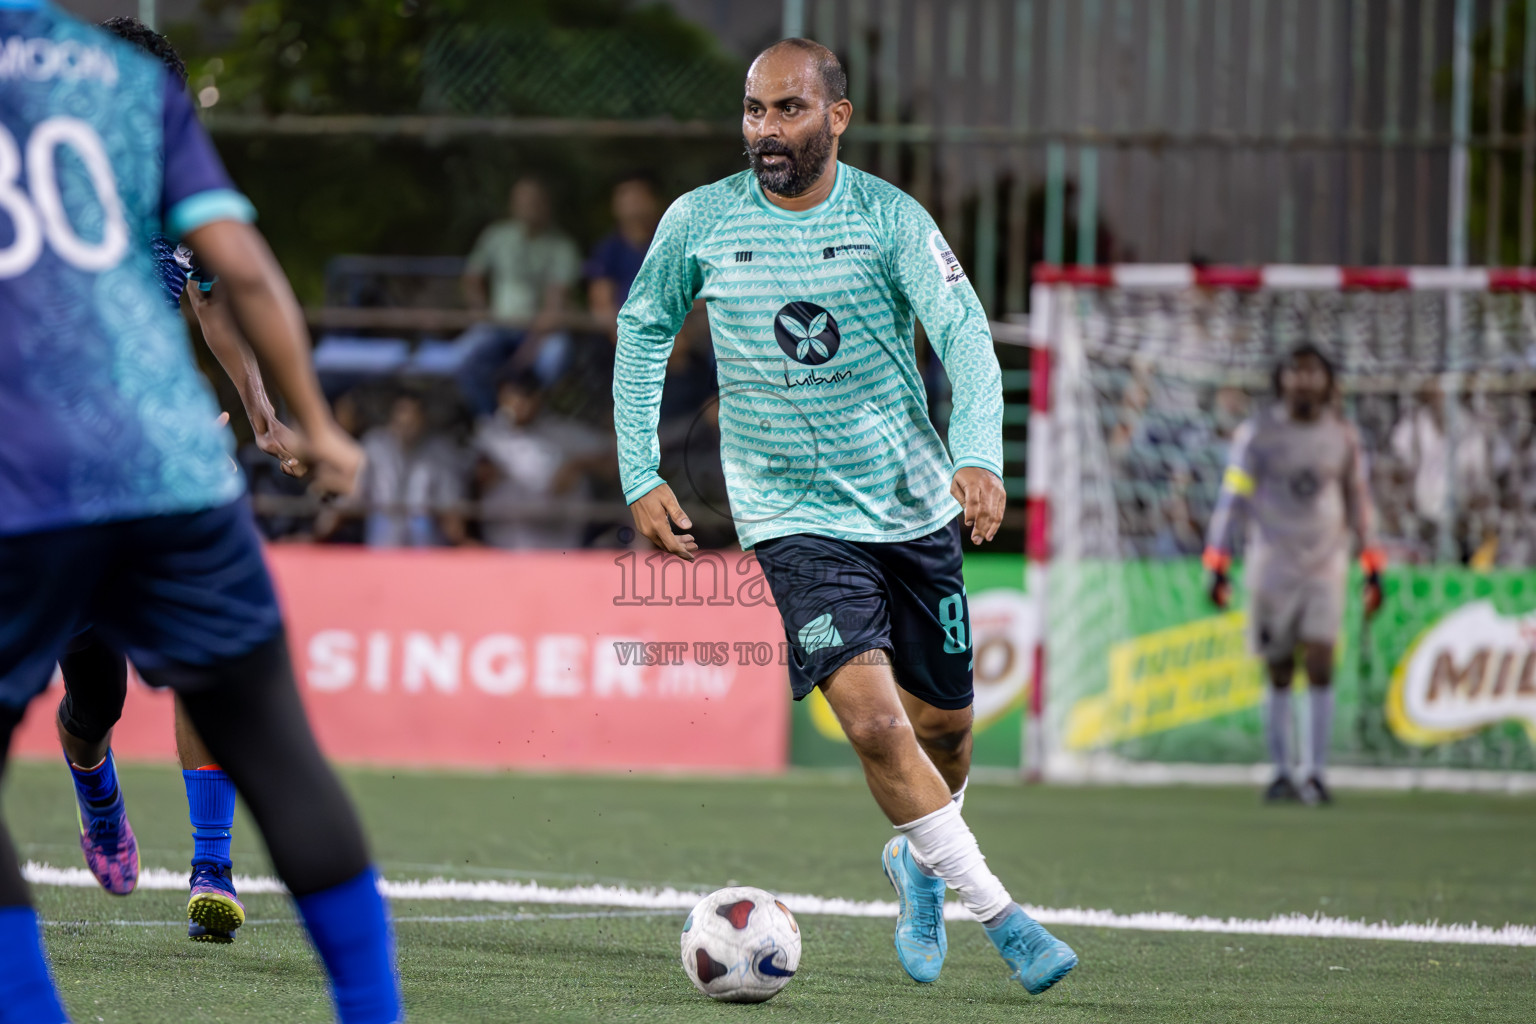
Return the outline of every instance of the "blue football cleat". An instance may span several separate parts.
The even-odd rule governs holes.
[[[1015,905],[1001,921],[984,929],[996,948],[1013,971],[1012,976],[1032,995],[1041,994],[1059,981],[1077,965],[1078,957],[1070,947],[1052,935],[1040,924]]]
[[[912,858],[907,837],[899,835],[889,840],[882,853],[882,868],[897,894],[899,911],[894,941],[900,963],[912,979],[921,983],[931,983],[939,977],[947,951],[947,939],[943,917],[943,905],[946,888],[945,880],[923,873]]]

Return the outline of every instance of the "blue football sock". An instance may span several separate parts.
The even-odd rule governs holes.
[[[0,972],[0,1024],[64,1024],[68,1019],[51,979],[43,951],[37,914],[31,906],[8,906],[0,908]]]
[[[212,863],[224,868],[231,867],[231,836],[236,800],[236,788],[226,773],[215,767],[183,771],[194,844],[193,864]]]
[[[394,936],[387,909],[377,888],[378,875],[371,867],[348,881],[295,900],[312,940],[325,965],[331,981],[332,991],[341,1024],[394,1024],[403,1019],[395,961]]]
[[[109,750],[99,765],[89,768],[80,768],[66,758],[77,792],[82,800],[92,809],[101,809],[110,806],[118,800],[120,793],[114,760]]]

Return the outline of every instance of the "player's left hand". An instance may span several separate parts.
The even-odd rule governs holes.
[[[277,459],[283,472],[290,477],[303,477],[308,471],[308,466],[298,453],[302,451],[302,442],[298,435],[274,416],[266,418],[264,430],[257,430],[254,437],[257,447],[264,453]]]
[[[362,448],[332,421],[315,434],[303,437],[299,457],[315,469],[315,478],[310,488],[320,493],[346,497],[355,491],[365,460]]]
[[[1371,572],[1365,577],[1362,599],[1362,606],[1366,619],[1374,617],[1382,605],[1383,595],[1381,578],[1379,572]]]
[[[978,467],[967,466],[959,469],[954,474],[950,492],[963,507],[964,522],[971,530],[971,539],[974,544],[980,544],[993,539],[1003,519],[1006,505],[1006,493],[1002,480],[991,471]]]
[[[1381,572],[1388,562],[1385,553],[1379,549],[1368,547],[1361,554],[1360,562],[1364,575],[1364,584],[1362,598],[1362,606],[1366,619],[1372,618],[1381,607],[1383,598]]]

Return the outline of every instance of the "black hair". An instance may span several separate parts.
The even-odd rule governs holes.
[[[825,46],[813,40],[800,37],[792,37],[781,40],[762,51],[756,59],[781,48],[793,48],[809,54],[815,58],[817,70],[821,79],[826,102],[830,104],[847,98],[848,82],[846,73],[836,54]]]
[[[535,395],[542,395],[544,389],[540,378],[531,370],[524,368],[508,370],[497,377],[497,391],[509,387],[524,394]]]
[[[101,28],[139,47],[160,60],[171,74],[184,86],[189,78],[185,63],[170,42],[162,35],[145,25],[136,18],[123,16],[109,19],[100,23]]]
[[[1309,357],[1316,359],[1323,367],[1327,378],[1328,395],[1331,399],[1336,393],[1337,389],[1335,368],[1331,359],[1322,348],[1310,341],[1293,347],[1275,366],[1272,380],[1274,392],[1278,397],[1282,392],[1281,378],[1284,370],[1289,367],[1294,367],[1301,359]]]

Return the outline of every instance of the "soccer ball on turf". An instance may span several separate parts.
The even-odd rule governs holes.
[[[716,999],[733,1002],[763,1002],[779,992],[796,972],[801,954],[801,939],[796,920],[786,906],[767,891],[753,887],[740,886],[721,889],[705,897],[688,916],[681,938],[681,958],[685,972],[699,990]]]

